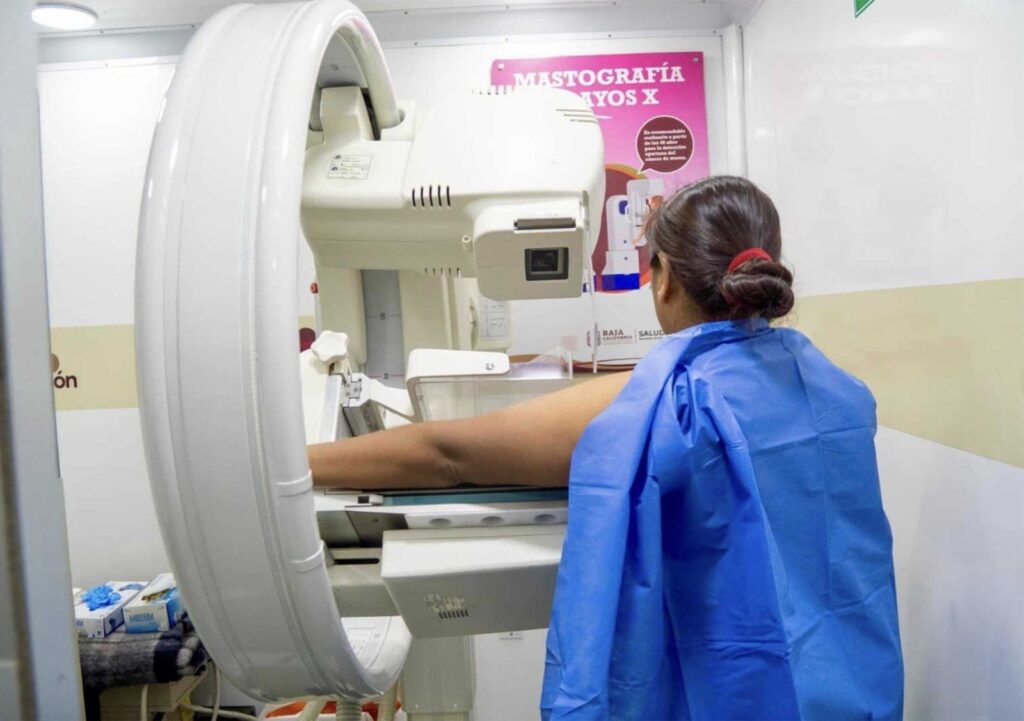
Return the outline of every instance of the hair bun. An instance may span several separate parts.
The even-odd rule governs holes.
[[[775,319],[786,315],[792,310],[795,300],[792,288],[793,277],[791,272],[780,263],[763,260],[753,260],[745,263],[735,270],[726,274],[722,279],[719,289],[725,301],[733,310],[733,315],[739,317],[759,317],[767,319]]]
[[[644,233],[657,253],[657,265],[664,264],[681,285],[686,295],[699,309],[704,320],[711,321],[757,317],[772,319],[785,315],[793,306],[792,273],[773,259],[782,257],[781,229],[777,210],[769,197],[748,179],[726,176],[712,176],[681,189],[651,215]],[[733,272],[726,272],[731,264]]]

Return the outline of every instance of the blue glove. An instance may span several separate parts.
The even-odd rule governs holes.
[[[92,611],[115,604],[121,600],[121,594],[115,591],[109,586],[105,584],[96,586],[82,593],[81,600],[86,603],[89,610]]]

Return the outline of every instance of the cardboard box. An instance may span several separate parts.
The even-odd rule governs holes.
[[[159,576],[143,589],[124,607],[125,631],[131,633],[149,633],[169,630],[180,620],[184,614],[179,591],[172,574],[166,573]]]
[[[88,606],[81,598],[82,592],[77,593],[74,598],[75,603],[74,607],[76,627],[79,636],[89,638],[104,638],[124,624],[124,607],[146,584],[141,582],[112,581],[104,584],[120,595],[120,599],[112,604],[91,611]]]

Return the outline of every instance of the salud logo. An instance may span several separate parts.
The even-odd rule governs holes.
[[[76,375],[72,374],[65,375],[61,368],[61,363],[59,357],[55,354],[51,353],[50,359],[53,389],[60,391],[78,388],[78,379]]]

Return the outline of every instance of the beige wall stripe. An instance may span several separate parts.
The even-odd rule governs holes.
[[[952,447],[1024,468],[1024,279],[864,292],[804,298],[799,302],[793,323],[812,338],[835,362],[867,382],[877,397],[881,424]]]
[[[134,357],[134,329],[132,325],[119,325],[60,327],[51,329],[51,369],[53,373],[55,403],[57,411],[108,408],[129,408],[138,406]]]
[[[134,355],[134,325],[124,324],[51,328],[51,360],[56,410],[61,411],[130,408],[138,407]],[[313,327],[314,316],[301,316],[299,327]]]
[[[880,424],[943,444],[1024,468],[1024,279],[852,293],[802,298],[791,322],[810,336],[833,360],[868,383],[878,399]],[[60,360],[53,379],[57,410],[136,407],[134,337],[131,325],[52,328],[53,354]],[[302,317],[303,325],[311,325],[312,318]]]

